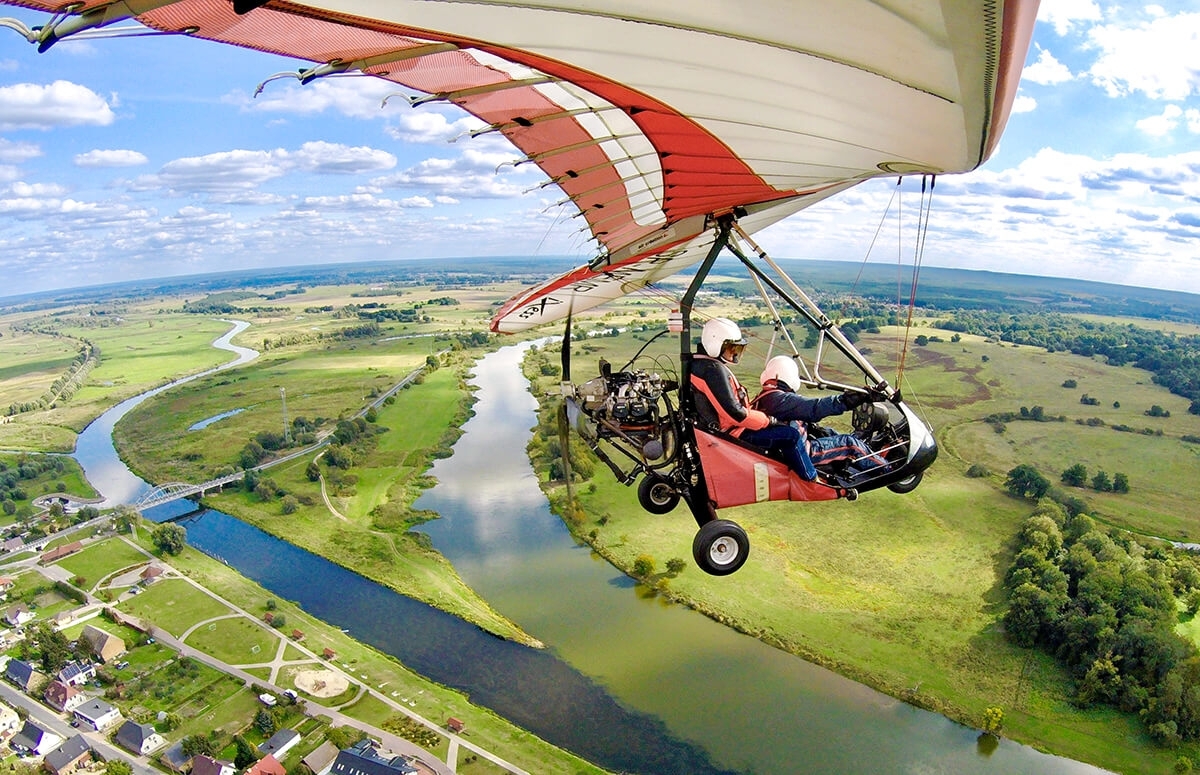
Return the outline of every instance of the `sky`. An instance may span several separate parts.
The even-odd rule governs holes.
[[[369,77],[331,77],[301,87],[293,78],[271,80],[255,98],[260,81],[307,64],[176,35],[61,42],[42,55],[20,35],[0,25],[0,296],[164,276],[331,262],[479,256],[574,256],[584,263],[596,250],[553,188],[536,188],[543,178],[533,165],[497,168],[521,155],[497,135],[452,141],[480,123],[451,107],[410,108],[402,98],[383,102],[397,87]],[[921,265],[1064,277],[1200,293],[1200,1],[1141,5],[1089,0],[1043,0],[1012,116],[996,154],[977,171],[938,178]],[[772,257],[914,263],[912,225],[895,225],[894,180],[867,182],[761,232],[755,239]],[[0,15],[39,25],[47,16],[0,4]],[[904,192],[900,212],[916,212],[917,193]]]

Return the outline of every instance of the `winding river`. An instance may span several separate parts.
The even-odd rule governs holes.
[[[478,361],[473,380],[478,402],[451,457],[437,462],[432,471],[440,483],[417,500],[417,507],[437,510],[443,517],[422,527],[468,582],[495,607],[551,647],[544,653],[496,639],[470,625],[391,592],[223,514],[210,512],[187,523],[190,543],[222,559],[271,590],[386,652],[432,679],[456,688],[541,736],[611,770],[659,775],[706,773],[1027,773],[1034,775],[1099,773],[1098,769],[1006,741],[989,751],[977,745],[977,731],[912,707],[732,631],[692,611],[645,595],[633,582],[575,542],[547,506],[524,452],[536,406],[518,366],[526,344],[502,348]],[[82,434],[76,457],[109,503],[129,502],[149,486],[122,467],[112,450],[111,429],[120,415],[165,386],[112,409]],[[321,590],[339,589],[339,601],[331,601]]]

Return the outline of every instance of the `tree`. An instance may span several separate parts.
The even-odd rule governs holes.
[[[1079,463],[1077,463],[1065,470],[1061,476],[1061,481],[1070,486],[1080,487],[1084,486],[1087,480],[1087,471],[1085,466]]]
[[[983,719],[983,731],[998,737],[1003,725],[1003,710],[995,706],[991,706],[985,709]]]
[[[290,494],[285,496],[284,496],[281,502],[281,512],[286,515],[295,513],[299,508],[299,503],[296,497]]]
[[[686,561],[681,558],[671,558],[666,565],[667,572],[672,576],[676,576],[684,570],[687,565]]]
[[[114,758],[106,762],[105,767],[105,771],[106,775],[132,775],[132,765],[128,762],[122,759]]]
[[[212,756],[216,751],[216,745],[212,735],[193,734],[183,738],[181,742],[183,752],[188,758],[202,754]]]
[[[244,769],[254,764],[258,759],[254,747],[240,735],[235,735],[233,740],[235,748],[235,757],[234,764],[238,770]]]
[[[72,657],[71,647],[65,635],[51,626],[46,621],[37,625],[34,636],[41,653],[40,661],[45,673],[54,674],[70,661]]]
[[[265,736],[271,736],[278,728],[277,722],[273,714],[267,708],[260,708],[256,714],[253,722],[255,727]]]
[[[1010,470],[1007,475],[1005,486],[1010,493],[1018,497],[1031,497],[1035,499],[1043,497],[1049,492],[1051,485],[1034,467],[1028,464],[1022,464]]]
[[[174,555],[181,553],[186,543],[186,529],[182,526],[175,523],[167,522],[156,527],[152,533],[152,541],[163,553]]]
[[[1092,478],[1091,483],[1094,490],[1101,492],[1106,492],[1112,490],[1112,484],[1107,473],[1101,469]]]
[[[1129,485],[1128,476],[1123,473],[1114,473],[1111,488],[1112,492],[1117,493],[1129,493]]]
[[[653,557],[649,555],[644,554],[639,556],[634,560],[633,571],[634,576],[640,578],[647,578],[655,573],[655,561]]]

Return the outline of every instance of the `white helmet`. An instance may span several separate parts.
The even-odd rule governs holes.
[[[727,318],[713,318],[706,322],[703,328],[701,336],[701,343],[705,353],[714,358],[720,358],[726,344],[747,345],[747,340],[741,334],[739,327],[731,320]]]
[[[765,386],[768,381],[774,381],[796,392],[800,387],[800,375],[798,366],[793,357],[782,355],[771,357],[766,364],[760,376],[760,384]]]

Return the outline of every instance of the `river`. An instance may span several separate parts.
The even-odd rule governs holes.
[[[387,590],[220,513],[188,521],[189,543],[222,559],[275,593],[301,603],[309,612],[342,627],[433,679],[452,686],[543,737],[613,770],[662,775],[720,772],[759,773],[1027,773],[1035,775],[1099,773],[1098,769],[1006,741],[988,752],[977,744],[977,731],[907,705],[730,630],[681,606],[662,603],[571,539],[560,520],[550,512],[525,455],[535,404],[518,366],[526,345],[513,345],[482,358],[474,371],[478,402],[451,457],[437,462],[432,472],[440,483],[420,498],[416,507],[436,509],[443,518],[424,526],[437,547],[484,598],[550,647],[548,653],[513,645]],[[80,458],[94,486],[113,500],[108,483]],[[338,588],[337,602],[323,593]]]

